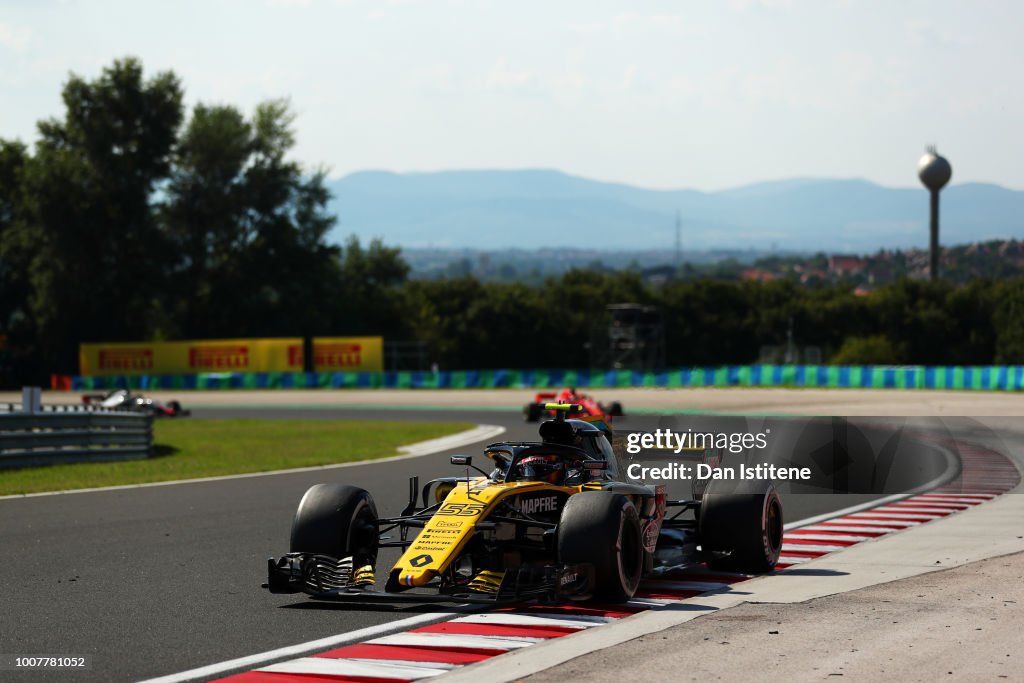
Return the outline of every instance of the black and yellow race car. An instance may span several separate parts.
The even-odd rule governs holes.
[[[630,600],[643,577],[705,562],[714,567],[753,573],[772,571],[781,549],[783,522],[781,500],[770,482],[713,481],[689,500],[667,500],[665,488],[627,480],[614,449],[606,424],[568,418],[574,405],[548,404],[558,417],[540,424],[540,442],[505,442],[488,445],[484,453],[493,468],[489,473],[473,466],[470,456],[451,456],[451,464],[467,467],[466,476],[433,479],[420,488],[417,476],[410,479],[409,503],[397,517],[380,517],[370,492],[340,483],[318,483],[305,493],[294,516],[289,554],[268,560],[268,589],[274,593],[307,593],[315,598],[359,602],[441,601],[463,603],[594,599],[613,602]],[[401,558],[382,574],[383,591],[377,585],[379,548],[402,548]],[[481,476],[468,476],[470,466]]]

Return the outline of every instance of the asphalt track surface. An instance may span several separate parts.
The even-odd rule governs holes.
[[[395,514],[406,502],[408,477],[416,473],[421,479],[454,474],[446,452],[402,461],[380,462],[333,470],[140,488],[0,500],[0,587],[0,653],[90,655],[91,671],[2,672],[5,680],[138,680],[172,673],[404,618],[411,609],[360,609],[311,601],[303,596],[272,595],[260,588],[268,557],[286,552],[291,520],[300,497],[309,486],[322,481],[343,481],[371,490],[382,514]],[[460,420],[508,427],[501,440],[535,440],[535,426],[523,424],[517,412],[448,410],[199,408],[192,417],[258,417],[332,419]],[[877,497],[872,495],[804,496],[783,497],[788,523]],[[658,427],[657,417],[639,415],[616,424],[627,429],[648,430]],[[479,446],[457,449],[464,453],[479,452]],[[396,558],[381,554],[381,565]]]

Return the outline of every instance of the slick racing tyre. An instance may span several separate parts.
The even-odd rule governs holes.
[[[617,401],[613,401],[610,407],[609,414],[614,417],[620,417],[624,415],[624,411],[621,402]]]
[[[631,599],[639,585],[644,564],[644,555],[638,511],[632,502],[623,495],[603,491],[582,492],[570,497],[562,513],[558,531],[558,559],[563,564],[591,564],[594,569],[593,598],[600,600],[623,602]]]
[[[338,483],[320,483],[308,489],[300,502],[292,524],[290,551],[324,555],[339,559],[353,555],[354,566],[375,565],[378,548],[377,511],[373,500],[369,493],[363,489]]]
[[[538,403],[531,403],[524,406],[523,413],[525,422],[538,422],[542,416],[543,407]]]
[[[705,491],[699,511],[699,533],[702,550],[708,555],[708,561],[712,568],[725,569],[747,573],[764,573],[774,570],[781,550],[783,533],[783,512],[780,498],[771,482],[760,480],[712,480]]]

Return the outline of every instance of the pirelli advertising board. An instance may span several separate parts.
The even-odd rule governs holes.
[[[189,341],[134,343],[92,343],[80,345],[80,375],[187,374],[217,372],[300,372],[304,369],[304,346],[302,338],[276,338],[270,339],[195,340]],[[319,372],[371,372],[383,370],[383,341],[381,337],[314,338],[314,369]]]

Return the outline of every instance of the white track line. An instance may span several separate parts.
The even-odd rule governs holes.
[[[888,519],[884,520],[866,519],[849,519],[841,518],[823,522],[819,525],[812,525],[838,529],[853,526],[869,526],[881,528],[905,528],[914,526],[923,523],[919,521],[900,519]]]
[[[470,430],[450,435],[399,447],[399,451],[411,457],[436,453],[468,445],[496,437],[505,432],[506,428],[495,425],[478,425]]]
[[[540,613],[526,613],[522,614],[512,613],[486,612],[457,618],[452,622],[467,623],[504,625],[513,626],[544,626],[562,628],[584,629],[605,624],[614,620],[608,617],[593,616],[587,615],[571,616]]]
[[[935,514],[949,514],[961,511],[970,506],[957,507],[923,506],[919,507],[908,504],[905,505],[903,503],[886,506],[887,510],[903,512],[909,512]]]
[[[305,467],[271,471],[209,477],[81,489],[0,496],[0,500],[32,498],[36,497],[112,491],[221,481],[281,475],[392,462],[419,457],[495,438],[506,431],[505,427],[494,425],[478,425],[472,429],[449,436],[397,448],[406,454],[383,458],[318,466]]]
[[[814,532],[821,531],[849,533],[869,533],[883,535],[899,530],[906,527],[884,526],[867,526],[836,524],[823,524],[802,528]]]
[[[967,494],[969,493],[957,494],[926,493],[918,495],[918,497],[932,500],[971,503],[977,504],[997,497],[995,494]]]
[[[369,644],[392,645],[401,645],[419,647],[486,649],[513,650],[529,646],[546,639],[530,637],[471,635],[444,633],[407,633],[403,632],[367,641]]]
[[[827,541],[855,543],[859,543],[870,539],[872,537],[864,536],[837,534],[806,532],[802,530],[795,530],[786,535],[787,539]]]
[[[887,509],[878,509],[849,515],[848,518],[859,521],[864,518],[876,518],[886,520],[924,520],[928,521],[948,516],[943,514],[909,513],[903,513],[891,511]]]
[[[447,671],[459,668],[462,664],[455,664],[440,662],[388,659],[358,658],[336,658],[351,662],[357,662],[369,664],[381,664],[389,666],[408,666],[422,668],[435,669]]]

